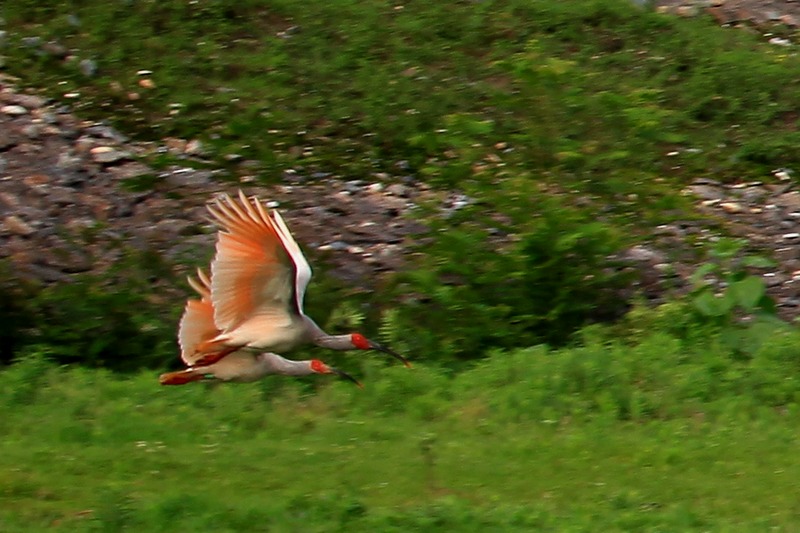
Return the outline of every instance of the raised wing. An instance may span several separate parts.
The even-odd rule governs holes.
[[[298,305],[296,282],[297,274],[296,260],[291,256],[290,247],[299,250],[285,226],[273,219],[256,198],[248,199],[240,190],[238,202],[225,194],[207,209],[221,228],[217,244],[217,253],[212,263],[211,298],[214,309],[214,321],[223,334],[237,330],[241,335],[246,330],[287,327],[291,323],[293,314],[299,314],[303,311]],[[290,243],[286,244],[286,235],[289,235]]]
[[[196,353],[196,348],[199,344],[216,336],[219,332],[214,322],[214,311],[210,296],[210,282],[204,272],[198,269],[198,279],[188,278],[188,283],[201,295],[201,300],[191,299],[187,301],[179,326],[178,337],[181,353],[181,359],[191,367],[202,354]]]
[[[308,284],[312,276],[311,268],[298,245],[278,211],[273,210],[271,214],[284,246],[294,264],[295,270],[295,294],[296,306],[299,312],[303,313],[303,305],[304,295]]]

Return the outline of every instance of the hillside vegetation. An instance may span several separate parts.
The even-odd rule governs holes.
[[[630,273],[608,259],[628,245],[647,240],[658,223],[696,217],[682,187],[699,176],[723,181],[769,178],[770,170],[795,165],[799,62],[792,49],[771,45],[749,33],[716,28],[706,19],[678,19],[634,8],[626,1],[603,0],[572,2],[518,1],[415,5],[339,1],[310,6],[287,2],[147,1],[131,3],[4,2],[2,54],[8,71],[88,117],[108,121],[140,139],[158,141],[167,136],[203,140],[207,161],[181,160],[181,164],[225,166],[232,181],[244,173],[267,185],[278,182],[286,169],[311,178],[317,173],[348,179],[410,180],[465,195],[467,205],[443,218],[435,205],[421,207],[418,215],[431,229],[413,265],[368,302],[363,294],[352,298],[370,307],[339,307],[343,288],[334,283],[310,295],[320,313],[332,313],[337,326],[364,321],[369,329],[418,332],[403,339],[409,351],[447,362],[481,357],[491,347],[523,347],[542,342],[561,345],[586,323],[616,320],[631,306]],[[127,324],[133,324],[159,349],[137,363],[150,366],[169,357],[173,323],[181,303],[170,309],[148,303],[142,282],[169,272],[147,256],[130,258],[113,282],[121,289],[112,295],[93,289],[103,281],[87,279],[85,288],[51,289],[44,295],[10,293],[5,304],[16,325],[9,346],[49,345],[55,353],[66,348],[45,329],[29,333],[35,323],[69,324],[72,353],[60,360],[113,364],[115,351],[142,352]],[[101,329],[92,317],[110,308],[120,311]],[[158,167],[175,158],[164,152],[147,162]],[[161,186],[148,180],[137,187]]]
[[[327,328],[365,330],[414,360],[414,370],[396,367],[373,355],[323,355],[365,381],[364,392],[342,382],[269,379],[254,385],[158,388],[155,370],[176,364],[175,324],[183,302],[165,306],[148,297],[149,280],[172,275],[160,258],[133,252],[106,278],[76,276],[73,283],[43,287],[20,283],[10,266],[0,269],[3,356],[17,361],[0,371],[0,531],[793,531],[799,527],[796,443],[800,374],[796,328],[778,320],[756,269],[768,264],[739,240],[690,241],[700,259],[692,291],[651,309],[634,290],[635,273],[618,260],[621,250],[650,239],[656,224],[698,217],[681,189],[698,177],[728,182],[769,178],[772,169],[797,166],[800,63],[793,48],[771,46],[756,34],[715,27],[709,19],[673,19],[614,0],[389,3],[345,0],[301,3],[280,0],[100,2],[62,3],[8,0],[0,8],[0,53],[5,71],[89,119],[107,121],[138,140],[200,139],[207,156],[180,163],[225,168],[231,191],[245,174],[268,190],[290,169],[299,175],[423,183],[435,192],[458,192],[468,199],[461,209],[443,212],[434,201],[414,211],[429,229],[412,247],[407,270],[382,278],[374,294],[355,293],[317,270],[307,305]],[[171,163],[176,156],[163,152],[145,162],[156,167]],[[322,356],[310,348],[293,356]]]

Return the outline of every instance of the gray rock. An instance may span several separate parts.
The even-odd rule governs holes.
[[[317,250],[324,250],[344,251],[348,249],[351,245],[343,241],[333,241],[333,242],[319,246]]]
[[[386,188],[386,192],[395,196],[402,197],[407,197],[409,192],[409,188],[405,185],[400,184],[395,182]]]
[[[32,110],[41,108],[46,104],[46,100],[40,96],[28,94],[13,93],[8,99],[9,103],[22,106],[29,110]]]
[[[31,36],[29,37],[22,37],[21,42],[25,47],[32,48],[36,48],[42,45],[42,39],[37,36]]]
[[[42,134],[42,126],[38,124],[28,124],[22,128],[22,131],[28,139],[36,140],[40,138]]]
[[[0,150],[6,150],[16,145],[18,142],[17,140],[8,129],[0,129]]]
[[[95,124],[85,129],[84,131],[96,137],[108,139],[120,144],[128,142],[129,138],[112,127],[100,124]]]
[[[3,225],[5,230],[12,234],[26,237],[35,233],[36,229],[16,215],[10,215],[4,218]]]
[[[118,165],[114,166],[108,168],[108,172],[117,180],[122,180],[134,178],[152,174],[154,173],[152,168],[142,163],[134,161],[124,162]]]
[[[79,63],[78,67],[80,71],[84,76],[89,77],[95,77],[98,72],[98,67],[96,61],[89,59],[82,59]]]
[[[22,267],[32,278],[42,281],[51,283],[64,282],[72,281],[69,275],[51,267],[32,263],[28,263]]]
[[[69,55],[69,51],[66,47],[59,43],[51,41],[41,45],[41,51],[45,54],[52,56],[59,59],[64,59]]]
[[[695,184],[687,187],[688,191],[689,191],[696,196],[705,200],[715,200],[720,201],[725,198],[725,193],[723,189],[716,186],[705,184]]]
[[[8,104],[0,107],[0,112],[10,116],[19,116],[27,114],[28,110],[24,107],[20,105],[12,104]]]
[[[45,111],[40,113],[39,117],[44,123],[54,125],[58,123],[58,119],[56,115],[51,112]]]
[[[101,146],[90,149],[90,153],[93,161],[103,164],[110,164],[129,159],[131,158],[131,154],[129,152],[108,146]]]
[[[61,186],[50,186],[48,189],[48,199],[56,204],[63,206],[77,203],[76,202],[76,194],[72,188]]]
[[[625,258],[639,262],[643,262],[662,263],[666,262],[666,258],[664,254],[650,247],[642,245],[635,245],[627,250],[624,255]]]
[[[351,194],[356,194],[362,191],[364,183],[362,180],[350,180],[344,183],[344,190]]]
[[[161,175],[165,180],[167,184],[177,187],[193,187],[207,185],[211,182],[213,175],[212,171],[202,170],[198,170],[190,168],[181,168]]]
[[[779,206],[793,210],[800,210],[800,193],[796,191],[792,191],[780,195],[774,199],[774,203]]]

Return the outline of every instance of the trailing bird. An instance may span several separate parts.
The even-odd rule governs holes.
[[[270,352],[258,353],[249,350],[239,349],[226,354],[211,364],[198,364],[197,344],[219,335],[219,331],[214,322],[214,308],[211,298],[211,283],[203,271],[198,269],[197,280],[189,277],[189,284],[200,294],[201,300],[192,299],[188,300],[180,323],[178,335],[182,359],[189,368],[179,371],[162,374],[159,382],[164,385],[182,385],[193,381],[214,379],[224,381],[246,382],[255,381],[269,374],[280,374],[292,376],[301,376],[315,374],[335,374],[351,381],[360,386],[359,382],[351,376],[316,359],[299,361],[290,360]]]
[[[390,355],[411,366],[406,358],[359,333],[331,335],[322,330],[303,310],[303,300],[311,275],[311,269],[301,250],[279,213],[265,208],[255,196],[248,199],[240,189],[238,202],[225,193],[207,208],[213,220],[220,228],[216,245],[216,254],[212,262],[210,280],[203,275],[200,282],[190,281],[207,302],[208,311],[213,329],[205,328],[207,332],[214,331],[196,342],[191,354],[181,356],[195,367],[207,367],[243,350],[278,352],[282,353],[305,343],[338,350],[377,350]],[[182,329],[191,327],[182,323]]]

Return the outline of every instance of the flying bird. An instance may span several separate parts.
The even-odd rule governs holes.
[[[317,359],[297,361],[287,359],[270,352],[257,353],[250,350],[240,349],[227,353],[216,361],[209,364],[199,363],[196,348],[198,344],[218,335],[219,331],[214,322],[214,308],[211,298],[211,283],[205,273],[198,269],[197,279],[189,278],[189,284],[197,291],[201,298],[188,300],[180,323],[178,335],[182,359],[188,368],[184,370],[162,374],[159,382],[164,385],[180,385],[199,380],[215,380],[241,382],[255,381],[269,374],[279,374],[293,376],[302,376],[314,374],[335,374],[362,386],[358,381],[346,373],[330,366]]]
[[[278,352],[282,353],[305,343],[338,350],[377,350],[390,355],[411,366],[406,358],[359,333],[331,335],[322,330],[303,310],[304,295],[311,276],[311,268],[279,213],[265,208],[255,196],[248,199],[240,189],[238,202],[225,193],[207,208],[215,223],[220,227],[210,280],[206,278],[208,308],[215,333],[204,337],[195,344],[192,354],[183,357],[197,367],[209,366],[243,350]],[[201,294],[205,288],[202,280],[192,284]]]

